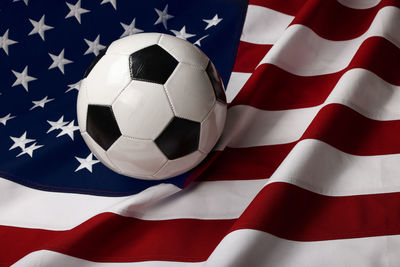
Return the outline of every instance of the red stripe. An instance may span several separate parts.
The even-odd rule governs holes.
[[[285,144],[266,146],[261,146],[245,148],[225,148],[223,152],[222,150],[216,159],[198,179],[201,180],[213,181],[222,180],[239,180],[262,179],[269,178],[274,172],[297,142]]]
[[[332,74],[306,77],[294,75],[272,64],[264,64],[258,67],[230,104],[230,107],[237,105],[248,105],[265,110],[280,110],[300,108],[315,106],[323,103],[330,93],[343,73],[341,72]]]
[[[200,177],[203,177],[204,172],[206,172],[212,166],[213,166],[215,160],[218,159],[222,151],[211,151],[203,161],[192,170],[191,170],[189,175],[185,182],[184,187],[185,188],[191,184],[193,180],[200,180]]]
[[[37,250],[46,249],[87,260],[101,262],[130,262],[150,260],[177,261],[190,262],[205,261],[233,224],[234,220],[207,220],[181,219],[161,221],[148,221],[125,217],[110,213],[105,213],[96,216],[71,230],[65,231],[56,231],[0,226],[0,266],[9,266],[29,253]]]
[[[268,45],[256,44],[240,41],[237,52],[235,64],[233,70],[235,72],[239,72],[252,73],[263,58],[273,45]]]
[[[400,77],[399,73],[400,65],[400,49],[386,39],[379,37],[371,37],[364,41],[355,55],[348,67],[341,71],[330,74],[306,77],[295,75],[281,69],[271,64],[264,64],[258,67],[236,97],[229,106],[240,105],[250,105],[257,108],[267,110],[279,110],[310,107],[322,104],[328,96],[342,75],[347,71],[354,68],[363,68],[369,70],[388,82],[396,85],[400,85]]]
[[[308,0],[299,12],[291,24],[299,24],[307,26],[320,36],[326,39],[333,40],[348,40],[358,37],[367,31],[379,10],[386,6],[395,6],[400,7],[400,2],[397,0],[383,0],[375,7],[367,9],[355,9],[344,6],[335,0]]]
[[[249,0],[249,5],[255,5],[265,7],[285,14],[293,16],[297,16],[296,15],[302,7],[307,1],[308,0],[284,0],[286,1],[278,0]]]
[[[367,156],[400,153],[400,120],[384,121],[373,120],[365,117],[346,106],[339,104],[331,104],[324,107],[317,115],[305,132],[300,140],[305,139],[316,139],[325,142],[342,151],[355,155]]]
[[[322,108],[310,124],[301,138],[296,142],[284,144],[243,148],[227,148],[219,154],[215,160],[199,178],[201,180],[244,180],[269,178],[279,166],[297,142],[306,139],[314,139],[322,141],[344,152],[355,155],[368,156],[400,153],[400,120],[386,121],[373,120],[365,117],[350,108],[340,104],[330,104]]]
[[[286,183],[272,183],[261,190],[240,218],[236,220],[202,220],[186,219],[159,221],[145,221],[109,213],[98,215],[69,231],[53,231],[0,226],[0,250],[0,264],[8,266],[29,253],[37,250],[46,249],[87,260],[101,262],[131,262],[151,260],[193,262],[205,261],[225,235],[237,229],[257,229],[289,240],[312,241],[400,234],[400,213],[395,211],[400,210],[400,193],[394,193],[335,197],[320,195]]]
[[[353,238],[400,234],[400,193],[392,193],[336,197],[320,195],[290,184],[282,183],[273,183],[263,188],[246,210],[234,225],[233,230],[250,228],[266,232],[285,239],[301,241],[314,241]]]
[[[374,7],[366,9],[356,9],[350,8],[341,4],[335,0],[291,0],[287,1],[273,0],[250,0],[249,4],[268,8],[295,17],[291,24],[299,24],[307,26],[323,38],[331,40],[346,40],[353,39],[361,35],[367,31],[379,10],[386,6],[393,6],[400,7],[400,2],[397,0],[384,0]]]

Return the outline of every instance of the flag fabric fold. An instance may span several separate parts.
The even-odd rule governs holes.
[[[148,13],[141,15],[121,0],[114,0],[91,3],[84,1],[61,3],[56,17],[44,0],[2,2],[0,14],[4,13],[0,30],[0,69],[7,74],[0,78],[1,94],[0,127],[2,159],[0,169],[0,265],[29,266],[361,266],[400,266],[400,228],[400,144],[398,136],[400,132],[400,2],[396,0],[296,0],[207,1],[202,4],[177,1],[150,1],[136,8]],[[216,63],[227,86],[228,112],[224,133],[215,148],[201,165],[184,175],[161,182],[146,182],[113,174],[90,156],[77,131],[73,104],[79,84],[80,74],[90,60],[85,54],[96,52],[93,47],[124,35],[134,34],[142,31],[160,31],[186,38],[199,47]],[[112,20],[112,34],[92,23],[96,16]],[[38,47],[37,55],[21,51],[31,44]],[[24,19],[19,25],[10,23],[12,16]],[[71,44],[65,33],[74,34],[80,37],[69,37],[77,44]],[[36,64],[39,54],[47,56]]]

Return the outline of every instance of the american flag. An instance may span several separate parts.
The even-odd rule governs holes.
[[[79,0],[55,1],[33,0],[1,0],[0,5],[0,250],[0,266],[33,266],[363,266],[400,266],[400,0],[239,0],[167,1]],[[115,39],[131,34],[154,31],[172,34],[188,40],[204,51],[216,65],[227,87],[228,113],[224,133],[215,149],[200,166],[183,175],[159,182],[144,181],[117,175],[99,163],[83,142],[77,127],[75,106],[79,83],[84,71],[99,51]]]

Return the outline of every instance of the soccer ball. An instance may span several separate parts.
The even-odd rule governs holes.
[[[204,159],[214,146],[222,133],[226,116],[226,98],[222,82],[215,67],[205,54],[189,42],[169,35],[157,33],[141,33],[116,40],[98,55],[86,71],[80,87],[77,103],[78,122],[83,139],[94,154],[103,164],[120,174],[136,178],[158,180],[179,175],[194,167]]]

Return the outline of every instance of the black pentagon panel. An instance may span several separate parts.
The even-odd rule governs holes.
[[[84,78],[86,78],[97,63],[101,58],[105,55],[108,48],[107,46],[106,48],[105,48],[99,52],[99,53],[94,59],[86,70],[84,74]]]
[[[121,135],[120,130],[114,115],[111,106],[93,105],[88,105],[87,118],[87,123],[86,128],[88,133],[96,142],[100,146],[105,150],[107,150]]]
[[[173,119],[164,130],[156,139],[155,142],[161,151],[171,160],[179,158],[191,153],[197,150],[199,142],[200,134],[200,124],[201,123],[181,118],[175,117]]]
[[[226,103],[226,98],[225,93],[223,87],[222,81],[214,65],[210,60],[209,63],[206,69],[207,74],[212,84],[216,98],[219,101],[223,103]]]
[[[166,51],[158,45],[153,45],[146,48],[140,50],[130,55],[129,60],[130,74],[132,79],[151,82],[160,84],[164,84],[168,79],[178,64],[178,61]]]

